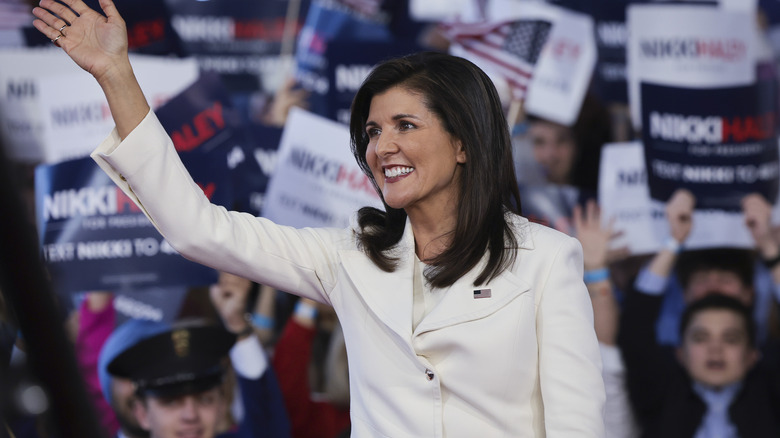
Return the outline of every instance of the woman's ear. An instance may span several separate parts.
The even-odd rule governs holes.
[[[456,149],[456,162],[460,164],[462,164],[466,163],[467,159],[466,158],[466,152],[460,140],[456,140],[454,144],[454,146]]]

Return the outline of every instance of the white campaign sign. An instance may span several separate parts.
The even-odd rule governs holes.
[[[627,8],[627,24],[629,31],[627,50],[627,63],[631,117],[635,128],[641,128],[641,113],[640,84],[644,82],[673,86],[693,88],[710,88],[748,85],[754,82],[757,56],[756,24],[754,15],[744,11],[699,5],[633,4]]]
[[[88,155],[110,132],[114,125],[102,91],[96,81],[72,62],[61,50],[43,49],[22,51],[0,51],[0,124],[11,158],[20,161],[35,163],[52,163]],[[195,59],[179,59],[133,54],[130,59],[139,82],[151,107],[156,108],[191,84],[198,76],[198,68]]]
[[[621,237],[614,242],[616,247],[627,246],[633,255],[655,252],[659,247],[660,240],[653,230],[653,222],[642,147],[640,142],[607,144],[602,147],[599,175],[599,191],[598,196],[604,224],[614,219],[614,229],[622,232]]]
[[[614,229],[623,233],[614,243],[614,247],[627,247],[632,254],[645,254],[657,252],[669,236],[669,231],[663,203],[651,200],[648,190],[642,143],[638,142],[606,144],[602,151],[600,170],[599,195],[603,223],[607,224],[610,220],[614,220]],[[685,248],[694,249],[713,247],[754,248],[754,243],[741,213],[728,212],[712,210],[695,210],[693,217],[693,226],[691,234],[685,243]],[[780,210],[776,206],[773,215],[773,222],[777,223],[780,216]]]
[[[269,183],[263,207],[263,215],[277,223],[297,227],[348,227],[353,214],[362,206],[372,206],[383,209],[381,202],[370,181],[358,166],[349,148],[349,131],[344,125],[294,107],[290,113],[281,138],[277,158],[277,165]]]
[[[478,21],[480,13],[476,4],[473,0],[409,0],[409,11],[411,18],[417,21],[429,21],[434,22],[452,20],[460,20],[466,22]]]
[[[577,118],[596,63],[596,48],[592,18],[586,15],[562,10],[556,19],[534,69],[534,73],[526,94],[525,110],[529,113],[568,126],[573,125]]]

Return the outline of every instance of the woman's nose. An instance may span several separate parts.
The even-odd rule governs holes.
[[[376,152],[378,156],[385,156],[389,155],[398,151],[398,146],[394,137],[391,132],[384,132],[380,134],[376,141]]]

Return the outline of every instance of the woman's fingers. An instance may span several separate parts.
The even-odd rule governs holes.
[[[64,24],[71,25],[78,16],[74,11],[62,4],[53,0],[41,0],[39,4],[41,8],[44,8],[64,22],[57,25],[51,26],[58,29]]]
[[[55,35],[59,35],[60,31],[58,30],[63,27],[68,25],[68,23],[60,18],[57,17],[47,10],[40,7],[37,7],[32,10],[34,16],[38,18],[38,20],[34,20],[45,26],[51,28],[55,33]],[[35,26],[51,39],[52,37],[49,32],[45,32],[40,28]]]
[[[60,42],[58,41],[63,35],[56,29],[51,26],[40,19],[33,20],[33,26],[53,42],[58,44]]]
[[[111,0],[99,0],[99,3],[104,12],[109,20],[121,17],[113,1]]]

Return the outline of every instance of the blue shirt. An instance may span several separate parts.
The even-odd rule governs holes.
[[[723,388],[719,391],[698,383],[694,383],[693,388],[706,404],[707,410],[697,431],[693,438],[738,438],[737,430],[734,424],[730,421],[728,410],[734,398],[741,387],[741,381]]]

